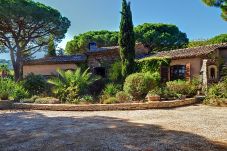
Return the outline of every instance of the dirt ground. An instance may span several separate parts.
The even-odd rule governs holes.
[[[131,150],[160,151],[186,150],[195,151],[218,151],[223,150],[227,151],[227,108],[222,108],[199,105],[192,106],[173,109],[146,110],[142,111],[116,111],[94,112],[66,112],[44,111],[0,111],[0,151],[34,151],[38,150],[47,151],[125,151]]]

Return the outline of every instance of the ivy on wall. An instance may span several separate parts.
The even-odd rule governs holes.
[[[171,59],[167,57],[150,57],[142,59],[136,61],[137,67],[137,71],[140,72],[144,73],[147,72],[156,72],[160,71],[160,67],[163,66],[169,66],[171,61]]]

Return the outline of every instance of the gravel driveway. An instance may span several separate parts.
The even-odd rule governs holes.
[[[35,150],[50,151],[112,151],[143,150],[147,151],[184,150],[196,151],[223,150],[227,151],[227,108],[210,107],[201,105],[166,110],[164,109],[156,110],[134,111],[117,111],[95,112],[66,112],[44,111],[0,111],[0,151],[31,151]]]

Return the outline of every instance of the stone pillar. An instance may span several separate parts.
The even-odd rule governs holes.
[[[208,88],[207,87],[208,82],[207,71],[207,64],[208,60],[206,59],[203,60],[201,71],[202,77],[203,90],[204,89]]]

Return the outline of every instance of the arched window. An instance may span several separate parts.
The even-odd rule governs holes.
[[[210,78],[215,79],[215,68],[210,68]]]
[[[217,66],[213,65],[212,65],[208,67],[208,75],[209,79],[217,79],[217,76],[218,72],[217,74],[218,69],[217,71]]]

